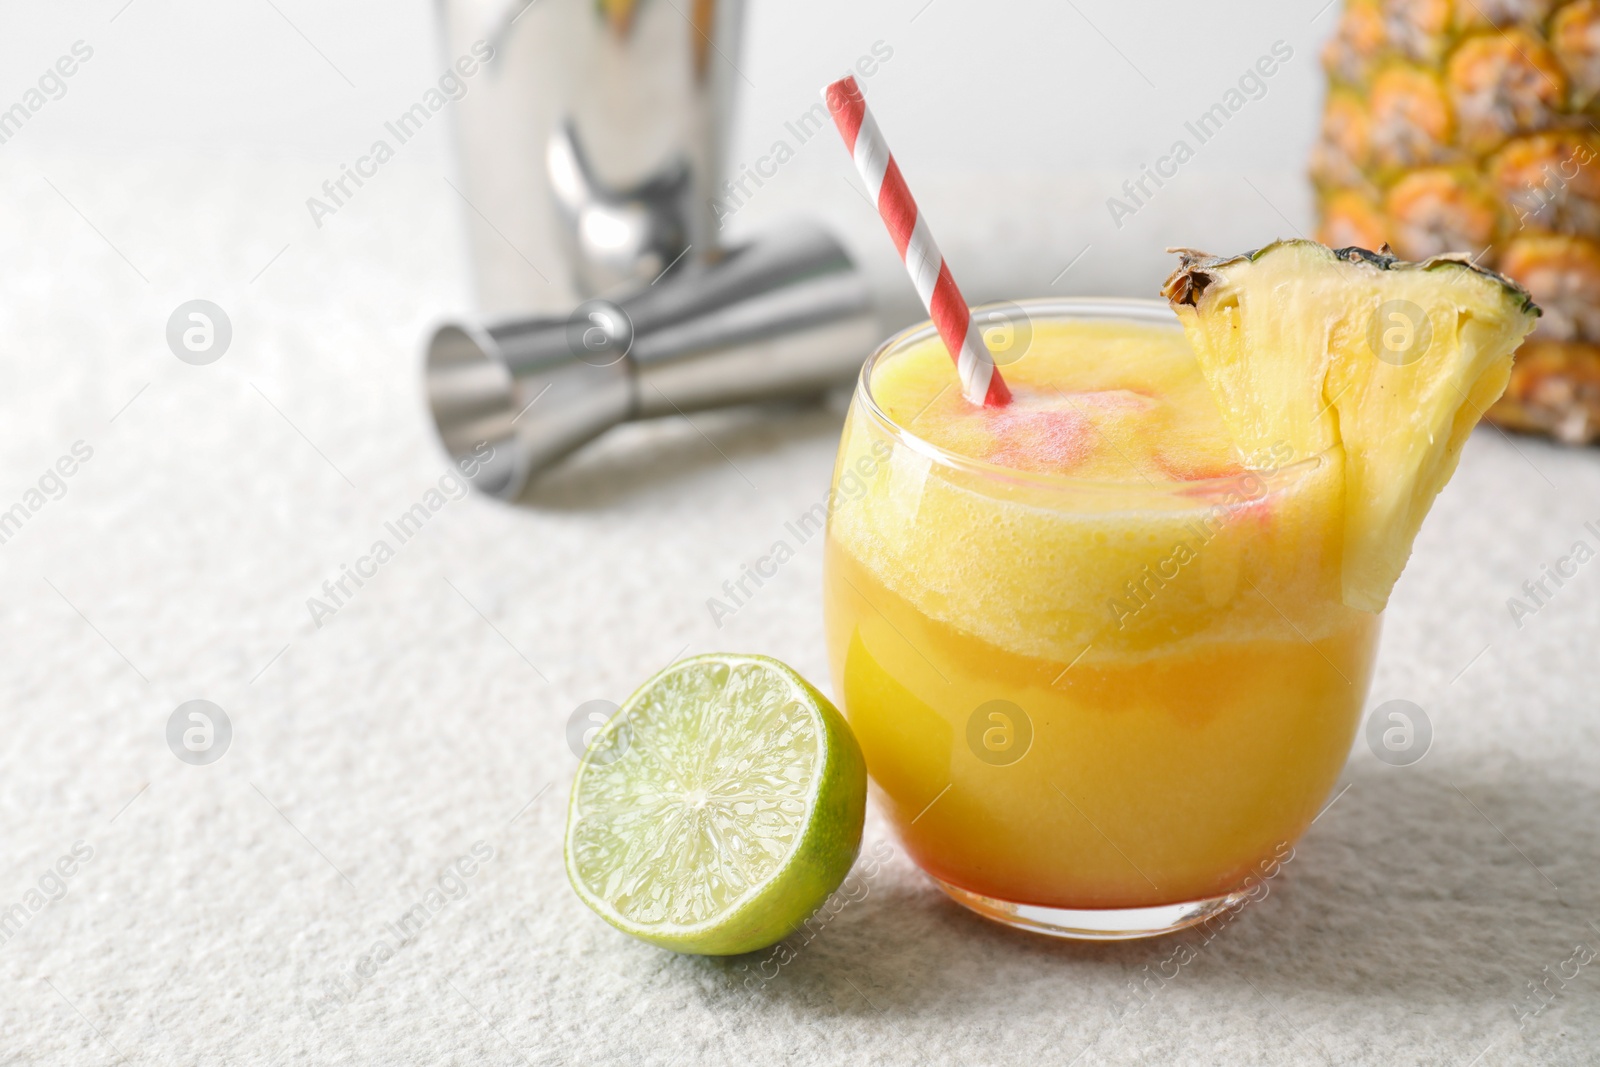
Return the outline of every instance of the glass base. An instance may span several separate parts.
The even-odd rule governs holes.
[[[1184,929],[1244,903],[1248,896],[1242,891],[1193,901],[1152,907],[1111,909],[1070,909],[1008,902],[970,892],[935,878],[936,884],[957,903],[986,918],[1016,928],[1059,938],[1092,941],[1117,941],[1154,937]]]

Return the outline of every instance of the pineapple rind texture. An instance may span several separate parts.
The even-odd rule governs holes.
[[[1383,610],[1431,504],[1455,469],[1464,441],[1487,407],[1499,399],[1511,375],[1512,353],[1532,328],[1540,311],[1521,284],[1453,254],[1414,263],[1358,248],[1331,249],[1305,240],[1285,240],[1241,256],[1215,257],[1179,248],[1180,263],[1163,290],[1181,320],[1235,442],[1246,452],[1289,449],[1298,460],[1339,449],[1345,478],[1342,595],[1348,607],[1375,612]]]
[[[1600,436],[1600,353],[1595,346],[1568,342],[1530,341],[1519,350],[1512,382],[1501,400],[1491,409],[1504,427],[1531,433],[1543,433],[1570,444],[1583,444]]]
[[[1529,343],[1555,344],[1537,361],[1519,359],[1505,396],[1490,409],[1489,418],[1501,425],[1578,444],[1600,439],[1600,139],[1600,0],[1345,0],[1335,32],[1322,51],[1330,86],[1310,170],[1319,206],[1318,238],[1333,246],[1391,244],[1404,259],[1421,260],[1445,252],[1464,253],[1521,281],[1548,313]]]

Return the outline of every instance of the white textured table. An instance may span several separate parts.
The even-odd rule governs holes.
[[[1392,606],[1373,700],[1413,699],[1433,722],[1433,751],[1412,767],[1384,766],[1358,741],[1340,797],[1313,828],[1267,896],[1215,936],[1109,947],[1057,944],[986,925],[948,902],[896,852],[786,966],[678,957],[626,939],[587,912],[565,886],[558,831],[574,761],[563,726],[583,700],[617,698],[678,653],[723,648],[771,653],[824,681],[815,541],[718,630],[705,602],[827,490],[838,412],[709,416],[618,435],[556,478],[537,509],[451,500],[318,630],[305,605],[443,473],[418,396],[418,341],[427,323],[464,303],[455,205],[435,170],[401,164],[320,232],[296,213],[324,175],[312,168],[168,161],[143,167],[11,153],[1,166],[0,511],[10,507],[80,439],[93,455],[0,548],[4,731],[0,754],[0,1053],[3,1064],[811,1063],[1588,1064],[1600,1061],[1600,961],[1578,968],[1574,946],[1600,947],[1600,564],[1589,563],[1518,629],[1505,601],[1579,539],[1600,546],[1600,457],[1481,431],[1427,527]],[[196,296],[217,301],[233,320],[232,348],[210,367],[178,363],[162,339],[172,308]],[[163,731],[177,704],[198,697],[225,708],[235,733],[219,763],[190,767],[169,752]],[[1553,1003],[1518,1029],[1533,983],[1565,969]],[[866,847],[893,845],[873,818]]]

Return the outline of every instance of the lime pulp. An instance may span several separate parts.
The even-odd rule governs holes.
[[[828,700],[789,667],[768,657],[710,653],[678,661],[643,684],[595,736],[573,782],[566,836],[566,860],[570,882],[582,900],[603,918],[627,933],[676,951],[718,955],[753,951],[781,940],[822,904],[848,873],[860,845],[866,794],[865,763],[849,727]]]

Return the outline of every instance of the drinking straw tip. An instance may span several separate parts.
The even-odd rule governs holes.
[[[848,75],[829,84],[823,90],[824,100],[832,110],[842,106],[847,102],[860,101],[864,99],[856,78],[852,75]]]

